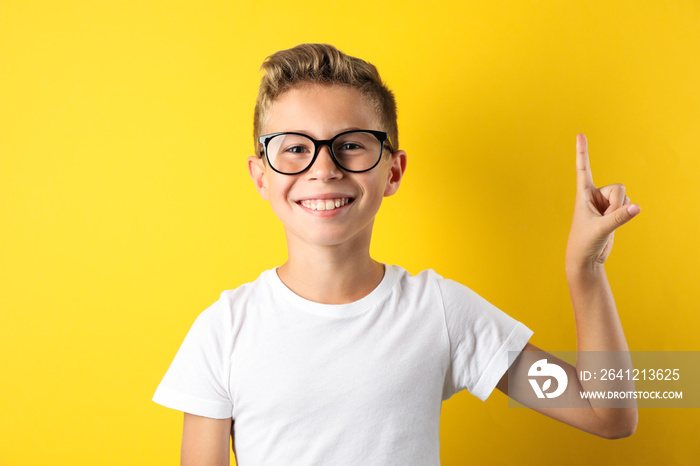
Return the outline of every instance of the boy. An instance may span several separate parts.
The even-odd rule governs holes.
[[[392,93],[383,85],[375,67],[327,45],[305,44],[275,54],[266,59],[254,119],[256,153],[247,163],[256,188],[284,225],[289,255],[283,266],[264,272],[256,281],[226,292],[197,318],[154,396],[155,402],[185,412],[182,445],[182,464],[229,464],[229,437],[239,465],[439,465],[439,418],[442,401],[464,388],[484,401],[496,387],[508,394],[508,351],[538,350],[528,341],[533,333],[465,287],[427,270],[413,277],[400,267],[381,264],[368,255],[373,222],[383,198],[396,193],[406,168],[406,153],[399,149],[395,103]],[[611,249],[613,230],[639,213],[619,184],[596,189],[590,174],[585,137],[577,136],[577,196],[566,256],[566,271],[576,318],[579,351],[628,351],[603,265]],[[535,408],[558,420],[609,439],[630,435],[636,427],[636,408],[613,409],[586,404],[580,409]],[[517,375],[531,366],[520,358],[513,365]],[[577,383],[573,366],[566,366],[571,386]],[[530,405],[528,396],[509,394]]]

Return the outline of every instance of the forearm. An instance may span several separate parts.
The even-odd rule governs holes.
[[[576,323],[578,355],[576,369],[579,374],[583,371],[600,374],[602,369],[613,369],[625,371],[632,369],[629,351],[614,299],[604,268],[601,266],[595,269],[581,270],[567,270],[567,277]],[[636,427],[637,421],[636,403],[631,400],[624,403],[618,400],[591,400],[591,407],[600,419],[604,427],[609,428],[613,432],[622,432],[624,436],[631,434]],[[587,381],[578,380],[581,390],[592,391],[600,390],[622,392],[634,391],[634,382],[630,380],[622,380],[604,381],[594,378]]]
[[[573,307],[576,326],[578,351],[628,351],[628,347],[619,317],[613,295],[604,268],[601,266],[594,269],[567,269],[567,279]]]
[[[634,432],[637,422],[636,404],[633,399],[627,404],[614,396],[610,399],[592,398],[582,395],[583,391],[620,391],[634,390],[634,381],[620,380],[624,377],[603,378],[604,371],[631,369],[631,361],[626,340],[603,265],[611,252],[615,230],[640,213],[641,209],[626,196],[624,185],[618,183],[597,188],[593,180],[589,162],[587,140],[583,134],[578,134],[576,148],[576,193],[573,218],[568,240],[565,261],[567,279],[575,317],[577,337],[577,360],[575,366],[550,358],[566,371],[568,384],[561,399],[570,407],[548,407],[542,404],[542,393],[537,393],[537,400],[526,387],[522,391],[519,384],[514,397],[523,399],[526,405],[556,419],[583,430],[608,438],[618,438],[630,435]],[[515,382],[533,382],[528,377],[537,375],[538,366],[531,375],[532,365],[543,360],[540,355],[526,356],[537,349],[529,343],[511,367]],[[505,378],[500,385],[501,389],[510,391]]]

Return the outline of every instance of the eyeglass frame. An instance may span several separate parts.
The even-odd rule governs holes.
[[[336,166],[345,171],[351,173],[363,173],[371,170],[379,164],[383,155],[384,144],[388,143],[391,153],[395,152],[387,132],[372,130],[350,130],[339,133],[329,140],[317,140],[306,134],[297,132],[280,132],[261,135],[257,141],[264,147],[260,154],[261,158],[264,155],[270,168],[276,172],[285,175],[297,175],[306,171],[312,167],[316,160],[322,146],[326,145],[329,149],[331,157]],[[313,142],[314,146],[314,154],[309,164],[303,170],[292,173],[283,172],[275,168],[270,161],[267,149],[270,141],[275,137],[281,135],[295,135],[305,137]],[[376,162],[371,167],[364,170],[351,170],[346,168],[338,161],[333,150],[333,144],[336,139],[347,134],[354,133],[364,133],[373,134],[380,142],[380,152]]]

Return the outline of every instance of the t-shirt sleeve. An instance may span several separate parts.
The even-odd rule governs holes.
[[[174,359],[158,387],[152,401],[166,407],[201,416],[219,419],[225,419],[232,416],[232,405],[228,383],[230,370],[228,345],[229,339],[226,328],[223,324],[224,299],[221,299],[199,315],[186,336]]]
[[[467,287],[451,280],[439,279],[438,282],[441,292],[450,347],[450,362],[443,392],[443,400],[450,398],[454,394],[465,389],[483,401],[490,395],[509,366],[508,351],[522,351],[533,333],[529,328],[512,318]]]

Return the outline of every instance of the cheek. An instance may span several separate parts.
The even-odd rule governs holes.
[[[269,188],[268,197],[270,207],[277,218],[284,223],[290,212],[291,208],[287,199],[286,192],[279,186],[273,186]]]
[[[288,199],[291,188],[293,184],[293,180],[275,178],[269,180],[268,191],[269,200],[273,203],[273,206],[288,203]]]
[[[391,175],[390,172],[386,166],[378,166],[376,177],[373,181],[372,185],[376,191],[377,195],[382,197],[385,196]]]
[[[366,198],[371,199],[371,203],[379,205],[382,201],[386,188],[386,181],[384,173],[377,172],[371,179],[366,180],[366,183],[363,183],[364,193],[363,193]]]

